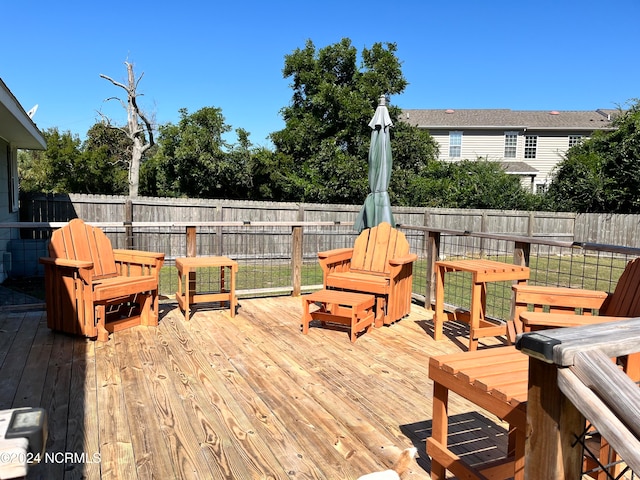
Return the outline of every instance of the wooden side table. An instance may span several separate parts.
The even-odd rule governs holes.
[[[467,320],[469,324],[469,350],[476,350],[478,345],[478,339],[484,337],[506,335],[506,324],[498,325],[486,320],[486,294],[488,282],[507,281],[515,281],[519,284],[524,283],[529,279],[530,272],[529,267],[490,260],[472,260],[442,261],[436,262],[436,293],[434,319],[434,340],[442,339],[443,322],[449,319],[444,310],[445,273],[452,272],[472,272],[472,289],[470,307],[470,311],[467,319],[461,316],[463,320]]]
[[[310,320],[319,320],[323,322],[337,323],[350,326],[350,337],[352,344],[356,340],[358,332],[365,330],[369,331],[373,327],[374,317],[373,309],[375,302],[375,296],[370,294],[355,293],[336,290],[321,290],[302,297],[303,306],[302,333],[308,334]],[[316,302],[320,304],[320,308],[314,311],[310,311],[309,306]]]
[[[234,318],[237,304],[237,300],[235,292],[236,284],[236,275],[238,268],[237,262],[223,256],[214,256],[210,257],[189,257],[176,259],[176,265],[178,272],[178,290],[175,295],[180,309],[184,311],[185,320],[189,320],[190,304],[209,302],[220,302],[225,301],[229,302],[230,316]],[[196,272],[198,268],[220,267],[220,293],[208,293],[200,294],[196,293]],[[229,269],[230,273],[230,285],[229,289],[225,289],[225,269]]]
[[[508,478],[523,479],[526,433],[526,409],[528,386],[528,356],[509,346],[431,357],[429,364],[429,377],[434,383],[432,426],[432,436],[427,439],[427,452],[432,458],[431,478],[435,480],[444,480],[447,469],[459,478]],[[448,443],[448,403],[449,391],[454,392],[495,415],[509,424],[508,453],[506,458],[498,459],[486,464],[470,466],[457,454],[450,450]]]

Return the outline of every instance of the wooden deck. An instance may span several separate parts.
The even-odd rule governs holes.
[[[159,327],[135,327],[115,334],[104,344],[49,331],[44,312],[0,310],[0,409],[24,406],[43,406],[49,414],[49,460],[31,468],[28,478],[57,479],[85,478],[234,479],[348,479],[390,467],[401,449],[416,445],[420,456],[404,479],[429,479],[430,464],[425,452],[425,440],[431,432],[432,385],[428,378],[429,356],[463,350],[468,342],[466,326],[446,321],[444,341],[434,343],[432,313],[414,304],[410,316],[392,325],[374,329],[351,344],[346,330],[312,327],[307,335],[301,335],[301,298],[241,299],[238,315],[231,319],[226,311],[197,307],[189,323],[173,303],[162,304]],[[504,455],[507,435],[495,419],[452,393],[450,433],[458,453],[484,460]],[[497,437],[500,447],[492,447]]]

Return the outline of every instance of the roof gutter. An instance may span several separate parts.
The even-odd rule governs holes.
[[[500,130],[521,130],[526,131],[537,130],[552,131],[556,130],[561,131],[582,131],[587,130],[591,131],[600,130],[615,130],[615,127],[607,126],[602,126],[598,128],[594,128],[590,126],[583,126],[579,127],[573,126],[547,127],[539,126],[533,127],[529,126],[499,125],[436,125],[430,126],[417,124],[417,128],[432,130],[458,130],[462,129],[469,130],[485,130],[489,129]]]
[[[47,150],[46,141],[41,132],[8,88],[4,82],[0,78],[0,117],[3,123],[3,133],[8,136],[5,140],[15,147],[28,149]]]

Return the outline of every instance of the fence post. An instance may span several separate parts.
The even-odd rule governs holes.
[[[481,232],[483,233],[487,233],[488,220],[488,216],[486,211],[483,211],[481,217]],[[485,250],[486,246],[486,240],[483,236],[480,239],[480,258],[484,258],[486,254]]]
[[[125,240],[127,249],[134,249],[133,228],[132,229],[133,215],[133,204],[130,198],[125,201],[124,207],[125,227]]]
[[[435,300],[435,295],[436,273],[435,262],[440,258],[440,249],[441,233],[437,231],[429,231],[428,234],[426,271],[426,287],[425,308],[432,311],[432,306]]]
[[[219,226],[216,230],[216,234],[218,241],[218,251],[217,256],[223,256],[224,249],[223,240],[223,227]],[[223,208],[221,204],[216,205],[216,211],[217,221],[222,222],[223,220]]]
[[[293,288],[292,292],[292,296],[300,296],[301,292],[301,275],[303,259],[303,226],[296,226],[292,228],[292,253],[291,257],[292,277],[292,284]]]

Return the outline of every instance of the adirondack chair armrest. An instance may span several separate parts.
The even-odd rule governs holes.
[[[116,249],[113,250],[115,261],[118,262],[123,262],[142,265],[156,266],[160,267],[164,261],[165,253],[154,252],[150,252],[138,250]]]
[[[125,276],[140,275],[152,275],[159,281],[160,270],[164,262],[164,253],[142,251],[138,250],[114,249],[113,251],[115,263],[118,267],[120,274]]]
[[[353,253],[353,248],[338,248],[340,249],[335,249],[318,253],[319,262],[323,268],[327,267],[332,264],[341,263],[347,262],[351,260]]]
[[[538,305],[544,305],[552,307],[560,307],[590,309],[599,310],[609,296],[608,292],[602,291],[583,289],[564,287],[551,287],[521,284],[512,286],[515,296],[515,301],[516,305],[525,305],[529,304]]]
[[[68,259],[48,257],[40,257],[39,262],[44,265],[49,265],[53,267],[61,267],[77,269],[89,269],[89,270],[93,268],[93,262],[87,261],[72,260]]]
[[[93,262],[60,258],[46,257],[40,257],[38,261],[46,267],[58,272],[57,274],[63,277],[73,275],[73,272],[77,272],[86,284],[91,284],[93,275]]]
[[[533,329],[562,328],[593,324],[603,323],[631,319],[628,317],[601,316],[589,316],[566,314],[558,314],[539,312],[526,312],[519,315],[524,326]]]
[[[389,264],[392,266],[399,266],[404,265],[415,262],[418,259],[417,254],[415,254],[410,253],[403,256],[394,258],[389,260]]]

